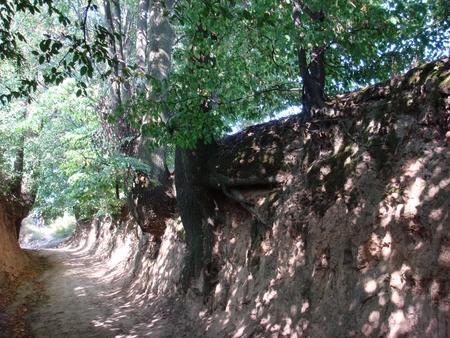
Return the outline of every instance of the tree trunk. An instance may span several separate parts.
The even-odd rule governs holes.
[[[218,208],[217,200],[219,191],[217,186],[212,183],[214,176],[213,161],[217,151],[217,143],[207,144],[200,140],[194,150],[177,147],[175,166],[176,172],[175,181],[177,193],[178,208],[186,234],[187,243],[189,252],[183,272],[183,287],[186,291],[192,278],[198,278],[203,270],[203,293],[206,297],[213,289],[217,274],[216,263],[212,254],[214,239],[213,230],[216,225]]]
[[[309,56],[311,61],[307,63],[307,52],[303,47],[299,47],[298,52],[298,60],[300,75],[302,79],[303,85],[302,104],[303,108],[302,110],[305,118],[309,118],[317,112],[326,108],[324,93],[325,81],[325,61],[324,54],[325,48],[322,46],[313,46]],[[312,11],[303,1],[293,1],[293,17],[294,25],[299,28],[302,27],[301,20],[301,13],[305,14],[312,23],[322,23],[325,19],[324,11]],[[323,27],[316,27],[316,30],[320,31]]]
[[[311,61],[309,65],[307,62],[305,49],[299,47],[298,60],[300,73],[303,83],[303,91],[302,98],[303,112],[308,119],[313,115],[315,111],[323,109],[327,107],[324,101],[325,72],[324,63],[324,55],[320,47],[315,47],[311,55]]]
[[[216,227],[218,207],[217,200],[221,195],[219,182],[216,173],[216,166],[213,162],[217,155],[217,144],[211,136],[212,142],[207,145],[200,135],[195,148],[191,149],[176,147],[175,179],[179,211],[186,234],[188,248],[189,252],[183,272],[183,286],[185,291],[193,278],[199,278],[200,269],[203,273],[203,294],[205,298],[210,293],[217,281],[217,263],[213,255],[214,234],[212,230]],[[191,70],[193,72],[200,68],[211,65],[215,66],[215,58],[213,54],[213,47],[207,43],[202,46],[202,41],[211,38],[212,41],[218,41],[216,33],[204,28],[198,21],[197,29],[192,37],[191,51],[198,47],[199,57],[189,59],[192,65]],[[213,107],[210,102],[215,100],[215,95],[212,91],[209,98],[202,98],[199,106],[192,109],[198,109],[205,114],[211,114]],[[200,39],[200,44],[196,47],[196,44]]]
[[[139,8],[137,22],[136,45],[136,50],[137,64],[140,68],[140,72],[145,72],[146,66],[146,61],[147,45],[148,41],[147,36],[148,36],[147,29],[147,25],[149,5],[149,0],[139,0],[138,4]]]
[[[156,184],[142,185],[135,185],[128,196],[130,210],[133,216],[141,227],[143,231],[148,232],[159,238],[165,233],[165,219],[174,213],[173,181],[167,167],[166,154],[166,146],[152,147],[157,141],[142,134],[138,141],[136,158],[149,165],[151,169],[151,176],[143,179],[157,182]],[[165,1],[163,7],[163,1],[150,1],[150,29],[147,33],[146,12],[140,12],[138,23],[138,37],[136,45],[138,64],[142,72],[147,67],[147,72],[152,78],[162,81],[166,79],[170,70],[172,50],[174,35],[172,27],[167,16],[164,15],[165,10],[171,10],[174,1]],[[154,93],[151,83],[147,83],[146,89],[150,100],[165,101],[165,93]],[[153,122],[154,116],[151,112],[143,117],[143,125]],[[149,10],[149,4],[144,0],[139,3],[140,11]],[[167,114],[164,110],[161,115],[157,118],[167,122]]]
[[[10,192],[7,202],[4,207],[10,216],[9,219],[15,227],[16,242],[19,238],[22,220],[26,217],[34,201],[35,193],[30,191],[30,196],[25,197],[22,187],[23,182],[24,160],[25,134],[23,132],[19,137],[19,143],[13,165],[14,172],[14,176],[10,186]],[[20,118],[25,119],[27,115],[25,111]]]
[[[113,1],[105,0],[100,3],[100,9],[105,27],[111,35],[111,39],[109,43],[109,52],[110,56],[114,62],[111,68],[112,73],[111,80],[111,86],[109,92],[110,109],[113,114],[116,114],[118,108],[122,106],[130,97],[130,89],[129,85],[125,80],[124,69],[126,60],[123,47],[122,40],[117,38],[114,34],[123,34],[121,20],[121,10],[119,1]],[[117,118],[114,124],[114,134],[121,140],[131,135],[131,130],[125,116],[122,116]],[[126,144],[121,144],[122,151],[127,152]]]
[[[201,205],[198,203],[196,194],[187,177],[187,173],[184,168],[184,157],[188,156],[186,149],[177,147],[175,154],[175,169],[176,167],[175,183],[177,194],[178,209],[185,230],[188,249],[188,253],[182,275],[182,285],[185,292],[188,290],[192,278],[199,278],[203,265],[203,211]]]

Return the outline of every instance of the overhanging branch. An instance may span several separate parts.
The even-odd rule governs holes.
[[[92,4],[92,0],[88,0],[88,3],[86,9],[84,13],[83,28],[83,36],[84,42],[87,46],[88,45],[87,38],[87,20],[88,12]]]

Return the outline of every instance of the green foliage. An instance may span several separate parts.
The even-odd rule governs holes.
[[[3,194],[9,187],[19,173],[14,172],[13,161],[21,145],[19,141],[25,139],[25,162],[23,191],[36,195],[34,213],[53,219],[67,210],[77,212],[77,216],[85,218],[107,212],[114,213],[125,204],[124,190],[132,186],[135,171],[149,173],[149,167],[132,158],[122,155],[111,128],[103,119],[105,105],[99,101],[107,86],[97,84],[108,75],[97,70],[103,62],[112,67],[118,63],[108,54],[111,41],[121,39],[120,33],[110,32],[99,24],[100,18],[96,6],[86,7],[80,13],[76,4],[65,2],[53,3],[49,0],[25,2],[19,0],[6,3],[6,15],[0,23],[0,32],[12,43],[3,45],[0,55],[0,102],[1,106],[0,133],[0,182]],[[23,3],[29,7],[21,7]]]
[[[369,0],[347,1],[337,0],[298,2],[288,0],[277,3],[267,0],[255,2],[241,1],[226,2],[185,0],[177,2],[172,16],[173,22],[182,36],[175,48],[173,70],[168,80],[159,87],[169,88],[164,102],[138,101],[133,117],[139,126],[139,116],[151,111],[154,117],[152,123],[145,126],[147,132],[163,140],[185,146],[194,146],[198,138],[210,139],[229,131],[230,125],[243,120],[255,120],[294,105],[301,105],[302,85],[298,64],[298,49],[302,48],[310,53],[308,62],[314,61],[313,51],[319,49],[325,53],[325,95],[332,95],[386,79],[408,68],[416,61],[443,56],[444,42],[448,40],[448,19],[443,17],[438,8],[448,10],[447,3],[432,4],[428,2],[404,0],[400,1]],[[298,24],[293,24],[292,11],[295,2],[302,8]],[[167,123],[159,121],[162,109],[169,110],[170,118]],[[324,21],[317,21],[312,19],[310,11],[324,14]]]
[[[135,171],[148,172],[148,167],[134,159],[120,155],[114,140],[108,137],[102,128],[96,107],[99,103],[91,97],[97,97],[99,93],[91,88],[87,88],[90,97],[76,97],[76,81],[70,78],[57,87],[50,88],[29,105],[16,104],[4,107],[3,114],[4,118],[0,124],[0,145],[8,151],[3,153],[3,165],[0,169],[6,176],[6,181],[11,181],[15,173],[10,163],[15,154],[18,141],[17,135],[22,134],[26,135],[25,148],[25,177],[24,190],[37,192],[34,213],[53,219],[67,211],[77,210],[78,217],[91,217],[96,214],[113,213],[126,203],[123,188],[131,186]],[[17,120],[18,112],[25,109],[28,113],[25,119]],[[117,191],[121,192],[117,197]]]
[[[23,150],[24,140],[24,135],[26,132],[26,127],[23,121],[25,111],[22,106],[16,110],[6,109],[2,110],[2,120],[0,120],[0,188],[0,192],[3,196],[7,196],[12,193],[12,187],[14,183],[22,181],[22,172],[16,170],[15,165],[18,153]],[[22,189],[25,193],[27,189],[23,187]],[[13,198],[18,198],[21,196],[13,196]]]
[[[67,214],[57,218],[53,221],[46,220],[45,225],[40,227],[36,222],[33,216],[28,217],[23,220],[20,237],[20,241],[21,245],[39,244],[39,242],[47,242],[55,239],[66,238],[72,234],[76,225],[76,221],[74,217]]]
[[[87,94],[85,79],[105,75],[95,70],[99,64],[117,62],[108,57],[108,42],[111,37],[109,32],[93,20],[88,21],[80,17],[73,11],[73,7],[63,2],[54,3],[50,0],[28,1],[16,0],[6,2],[3,8],[0,23],[0,38],[2,45],[0,52],[0,74],[3,80],[0,86],[0,104],[5,104],[19,98],[29,99],[43,86],[60,85],[68,76],[77,78],[78,96]],[[86,7],[85,13],[92,11],[92,7]]]
[[[118,59],[108,54],[108,48],[119,40],[123,45],[127,61],[120,72],[110,79],[117,83],[152,88],[151,100],[147,93],[133,97],[128,109],[119,110],[126,114],[129,122],[138,130],[144,123],[143,134],[151,135],[163,144],[172,143],[192,147],[198,138],[210,139],[229,131],[232,124],[247,120],[256,120],[293,105],[301,105],[302,87],[297,55],[300,48],[310,52],[308,62],[314,61],[313,50],[324,52],[326,67],[326,94],[331,95],[383,80],[409,67],[414,60],[439,57],[443,53],[449,27],[449,6],[446,1],[428,2],[417,0],[364,0],[352,1],[334,0],[301,2],[288,0],[277,3],[267,0],[255,2],[241,1],[230,2],[178,0],[172,12],[167,12],[180,37],[173,53],[173,70],[168,79],[162,81],[146,75],[133,63],[136,58],[132,50],[136,38],[135,27],[131,22],[125,37],[121,31],[111,31],[99,25],[99,15],[86,15],[98,7],[92,6],[75,15],[65,2],[38,1],[32,4],[19,0],[7,7],[7,15],[3,23],[6,44],[3,60],[39,67],[39,73],[25,79],[14,73],[14,78],[4,82],[5,89],[0,92],[0,99],[8,101],[37,90],[39,80],[46,84],[60,84],[69,74],[77,79],[76,96],[86,95],[87,79],[101,78],[97,64],[105,63],[112,67],[117,65]],[[44,20],[45,36],[29,34],[37,20]],[[24,18],[24,13],[35,14],[25,18],[23,28],[12,28],[19,18]],[[294,23],[292,15],[294,6],[300,7],[298,20]],[[124,12],[135,11],[128,2],[121,2]],[[324,20],[315,20],[310,13],[323,13]],[[169,121],[160,118],[168,110],[170,117]],[[114,75],[108,70],[103,76]],[[0,68],[8,66],[6,61]]]

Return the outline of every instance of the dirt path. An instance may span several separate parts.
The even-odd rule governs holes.
[[[84,252],[64,248],[40,250],[39,254],[48,258],[50,267],[43,273],[39,279],[43,286],[42,292],[46,299],[40,301],[24,316],[24,320],[29,323],[31,335],[36,338],[79,337],[190,337],[189,330],[180,311],[176,311],[176,304],[171,300],[155,298],[126,299],[126,295],[122,288],[123,282],[115,272],[108,272],[104,263],[96,261],[94,257]]]

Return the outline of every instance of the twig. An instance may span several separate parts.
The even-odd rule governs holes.
[[[87,38],[87,20],[88,12],[92,4],[92,0],[88,0],[88,3],[84,14],[83,27],[83,39],[85,44],[88,45]]]

